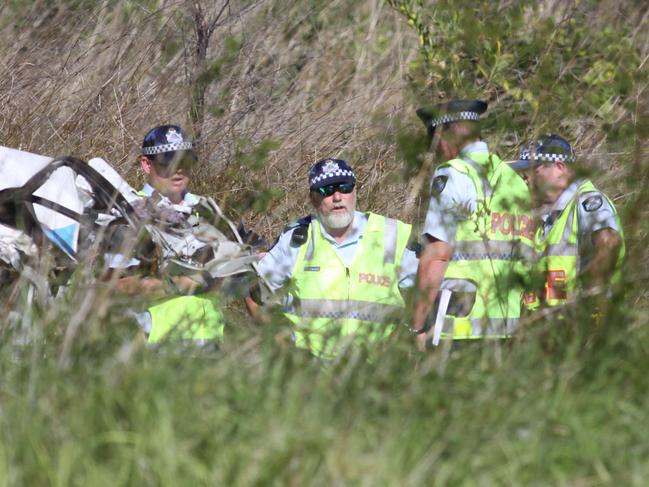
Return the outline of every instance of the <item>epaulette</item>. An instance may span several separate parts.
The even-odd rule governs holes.
[[[312,220],[312,215],[307,216],[302,218],[294,221],[288,224],[283,230],[282,234],[292,231],[291,240],[291,246],[298,247],[306,243],[308,235],[308,228]]]
[[[286,225],[282,231],[282,234],[292,230],[299,227],[309,226],[310,225],[312,220],[312,215],[308,215],[304,217],[297,220],[295,220]]]

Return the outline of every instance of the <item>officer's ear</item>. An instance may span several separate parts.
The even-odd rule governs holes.
[[[565,172],[570,169],[569,168],[565,162],[561,161],[556,161],[555,163],[558,168],[563,172]]]
[[[142,155],[140,159],[141,168],[146,174],[150,174],[153,163],[152,162],[149,158],[143,155]]]
[[[569,180],[572,178],[573,174],[573,170],[572,166],[571,166],[565,162],[561,161],[558,161],[554,163],[559,170],[562,178]]]

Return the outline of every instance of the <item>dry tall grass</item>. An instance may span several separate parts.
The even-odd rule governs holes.
[[[410,187],[398,179],[403,163],[396,155],[394,139],[398,123],[420,130],[412,111],[416,102],[409,87],[409,65],[417,55],[418,37],[398,12],[381,1],[239,1],[197,2],[181,0],[148,1],[56,2],[43,1],[17,2],[3,8],[0,96],[0,124],[3,144],[45,154],[71,153],[81,157],[102,156],[116,165],[134,182],[142,181],[133,163],[145,131],[153,125],[170,121],[190,125],[191,91],[202,74],[206,82],[204,119],[198,128],[201,133],[200,155],[204,164],[195,182],[195,189],[225,202],[245,192],[268,186],[284,192],[271,203],[271,211],[247,212],[246,219],[267,236],[275,233],[285,221],[308,211],[304,197],[307,166],[321,157],[334,156],[348,158],[361,175],[360,200],[366,208],[411,220],[415,217],[410,207],[403,213],[403,203]],[[563,121],[560,128],[574,136],[577,150],[606,170],[616,167],[596,120]],[[595,29],[624,15],[626,23],[636,25],[632,40],[647,55],[646,15],[641,8],[604,2],[590,15]],[[241,155],[268,138],[278,142],[259,172],[251,172],[241,166]],[[534,131],[498,133],[495,142],[505,157],[514,157],[519,145]],[[540,15],[566,15],[579,7],[570,2],[547,1],[540,8]],[[505,116],[512,102],[507,93],[489,93],[495,118]],[[214,27],[209,39],[204,40],[206,27]],[[507,8],[502,2],[493,2],[493,9]],[[201,34],[205,50],[200,52]]]
[[[287,220],[306,212],[305,183],[308,166],[319,158],[334,156],[351,159],[359,171],[363,206],[399,216],[403,187],[386,183],[389,174],[400,171],[391,141],[383,136],[396,115],[409,110],[404,101],[406,63],[414,54],[417,39],[391,9],[378,0],[366,2],[228,2],[210,40],[205,65],[229,55],[218,76],[210,82],[206,92],[206,109],[199,152],[204,165],[195,181],[195,189],[225,202],[243,191],[256,189],[255,183],[284,191],[284,196],[273,203],[271,211],[245,215],[250,222],[269,237]],[[144,133],[153,125],[169,121],[189,125],[189,91],[196,63],[196,40],[190,2],[141,2],[104,2],[100,5],[81,2],[74,8],[66,3],[35,2],[32,7],[23,6],[19,16],[5,8],[5,18],[22,18],[22,25],[3,25],[4,50],[0,91],[2,138],[4,144],[43,154],[72,153],[81,157],[101,156],[113,163],[134,182],[142,181],[133,163]],[[258,174],[239,167],[241,154],[268,138],[279,142]],[[204,15],[209,20],[217,15],[224,4],[204,2]],[[228,39],[236,39],[234,52],[227,53]]]

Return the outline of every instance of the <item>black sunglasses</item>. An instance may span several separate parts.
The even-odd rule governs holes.
[[[313,190],[317,192],[321,195],[325,197],[331,196],[336,192],[347,194],[351,193],[354,189],[356,183],[336,183],[323,186]]]
[[[155,167],[157,172],[164,176],[165,175],[172,174],[181,169],[187,171],[192,169],[196,162],[195,157],[185,156],[181,158],[149,158]]]

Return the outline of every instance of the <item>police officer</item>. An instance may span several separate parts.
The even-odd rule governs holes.
[[[401,321],[400,315],[404,310],[404,300],[400,291],[414,285],[417,263],[415,252],[407,248],[412,226],[395,219],[356,210],[356,176],[346,160],[326,159],[315,163],[310,170],[308,180],[313,214],[288,225],[272,248],[259,263],[260,270],[275,290],[286,289],[287,295],[283,310],[292,323],[297,347],[309,349],[316,356],[331,357],[345,345],[355,340],[370,341],[386,337],[394,328],[391,324]]]
[[[181,296],[170,297],[169,284],[159,278],[148,276],[146,267],[137,259],[118,254],[108,254],[106,258],[108,266],[126,275],[117,281],[117,289],[130,295],[141,295],[154,302],[146,312],[137,314],[136,319],[146,334],[149,342],[157,342],[163,339],[178,339],[200,343],[223,339],[223,318],[219,308],[219,299],[215,293],[190,295],[197,290],[197,283],[187,277],[179,276],[173,278],[174,293],[183,293]],[[201,199],[188,191],[191,173],[196,160],[191,141],[187,140],[181,128],[176,125],[163,125],[151,129],[145,136],[139,161],[142,169],[147,176],[147,182],[139,193],[143,197],[152,198],[176,210],[180,216],[191,214],[192,209]]]
[[[555,134],[543,137],[528,149],[523,149],[519,160],[512,164],[513,168],[524,173],[538,204],[539,220],[535,237],[535,245],[538,261],[534,268],[542,277],[536,290],[525,295],[525,304],[532,309],[542,306],[559,306],[574,298],[576,291],[583,287],[604,286],[619,281],[625,249],[622,227],[613,203],[586,178],[577,177],[575,171],[575,156],[571,145],[563,138]]]
[[[442,104],[418,109],[417,114],[427,127],[432,149],[440,162],[432,176],[431,197],[423,229],[424,249],[421,255],[417,278],[417,293],[412,324],[419,350],[423,350],[432,341],[436,345],[441,337],[459,340],[509,337],[519,320],[523,286],[522,282],[532,251],[532,226],[529,192],[523,180],[495,154],[489,152],[488,146],[480,137],[479,117],[487,108],[487,102],[474,100],[454,100]]]

